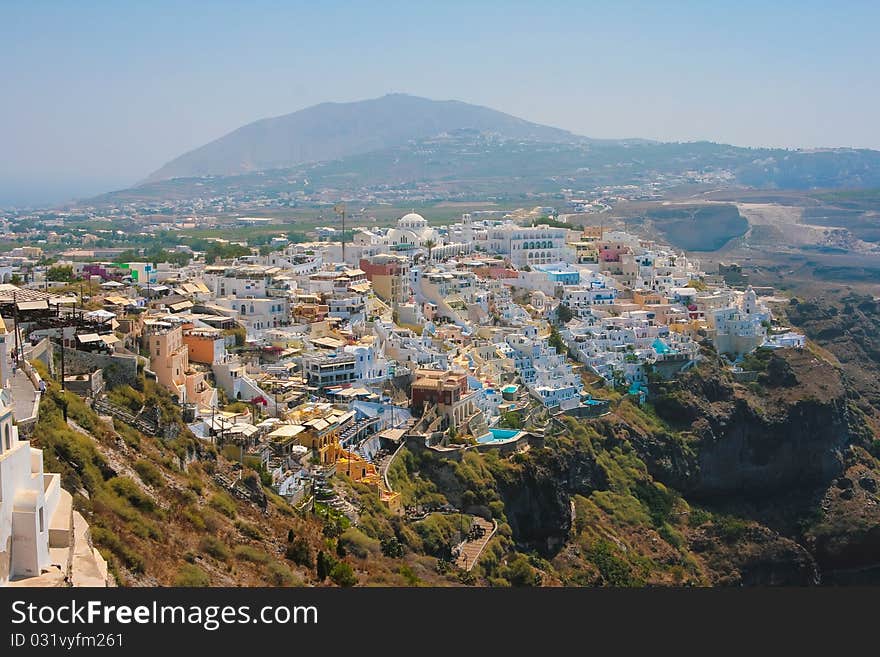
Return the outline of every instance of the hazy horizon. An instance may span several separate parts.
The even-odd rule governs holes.
[[[322,102],[363,100],[397,92],[442,100],[453,99],[493,108],[521,118],[596,138],[636,137],[666,141],[705,140],[739,145],[795,148],[848,147],[880,149],[880,126],[874,117],[880,96],[876,78],[880,48],[874,34],[880,9],[870,3],[778,3],[770,9],[757,2],[743,2],[732,8],[683,3],[545,3],[446,3],[432,8],[387,2],[380,8],[333,3],[322,5],[190,3],[182,7],[160,2],[144,5],[87,2],[67,7],[34,3],[0,7],[0,82],[6,93],[0,108],[0,205],[53,203],[129,186],[176,157],[257,119],[287,114]]]

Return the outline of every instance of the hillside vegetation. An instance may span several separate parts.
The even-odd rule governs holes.
[[[612,400],[612,413],[596,419],[561,418],[550,423],[543,446],[509,457],[469,450],[456,462],[424,449],[403,449],[389,470],[389,481],[408,507],[459,509],[406,518],[392,514],[378,499],[374,489],[337,475],[337,489],[359,507],[356,524],[324,504],[303,516],[262,486],[259,473],[246,468],[239,474],[266,497],[266,507],[234,497],[212,475],[240,476],[221,450],[197,440],[185,430],[170,443],[147,437],[119,422],[115,428],[95,415],[81,400],[52,386],[42,403],[36,441],[45,451],[47,468],[57,470],[91,525],[93,537],[122,585],[368,585],[593,586],[804,584],[842,580],[844,574],[878,569],[876,537],[880,519],[878,439],[845,374],[817,350],[758,353],[747,366],[759,374],[756,383],[737,384],[714,351],[707,348],[703,362],[674,381],[656,385],[648,404],[641,407],[618,392],[595,390]],[[498,530],[471,571],[456,568],[452,549],[469,531],[476,515],[496,521]],[[160,405],[167,421],[180,423],[179,412],[164,392],[143,381],[112,393],[118,403]],[[66,402],[70,423],[64,424],[62,407]]]

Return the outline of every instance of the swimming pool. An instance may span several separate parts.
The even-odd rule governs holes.
[[[478,443],[482,444],[505,441],[512,439],[522,432],[520,430],[512,429],[490,428],[489,433],[485,434],[477,439]]]

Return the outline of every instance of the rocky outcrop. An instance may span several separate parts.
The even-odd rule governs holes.
[[[820,578],[816,562],[806,549],[794,541],[784,537],[766,527],[755,525],[750,526],[734,539],[712,525],[695,533],[690,542],[691,550],[700,557],[706,565],[713,585],[740,586],[786,586],[819,584]]]
[[[840,474],[844,467],[843,455],[851,440],[850,421],[845,389],[840,374],[833,366],[805,351],[782,350],[772,355],[756,387],[736,385],[719,365],[710,363],[683,377],[675,387],[666,388],[657,401],[657,412],[667,421],[684,429],[685,438],[676,440],[664,435],[634,435],[633,439],[654,476],[688,496],[700,499],[723,495],[764,496],[797,487],[811,487],[824,484]]]

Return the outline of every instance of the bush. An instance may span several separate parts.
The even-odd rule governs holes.
[[[129,385],[124,385],[111,389],[107,394],[108,398],[112,403],[125,408],[136,414],[140,412],[143,406],[144,399],[142,394]]]
[[[138,459],[134,465],[134,469],[144,482],[155,487],[162,487],[164,484],[164,479],[159,469],[155,467],[155,465],[144,459]]]
[[[716,516],[713,523],[717,532],[726,542],[731,543],[735,542],[745,534],[748,528],[748,522],[731,516]]]
[[[174,582],[174,586],[181,587],[206,587],[210,585],[210,577],[199,567],[193,564],[188,563],[182,566]]]
[[[231,518],[235,518],[237,511],[237,506],[234,500],[228,495],[225,493],[221,492],[213,495],[209,501],[209,505],[221,513]]]
[[[91,536],[96,545],[105,547],[118,557],[127,568],[133,572],[138,573],[143,573],[145,569],[145,563],[144,559],[127,545],[112,531],[106,528],[98,526],[94,526],[90,528]]]
[[[180,514],[191,523],[197,530],[204,531],[206,528],[206,524],[203,518],[196,509],[184,509]]]
[[[343,546],[346,551],[359,558],[365,558],[380,551],[380,545],[378,541],[365,535],[363,532],[356,528],[350,527],[343,532],[339,538],[339,544]]]
[[[282,564],[274,561],[268,564],[267,569],[267,573],[270,583],[276,586],[303,586],[302,580],[293,573],[289,568]]]
[[[538,578],[538,574],[530,564],[528,559],[525,555],[519,554],[509,562],[507,567],[504,572],[505,579],[513,586],[521,587],[524,586],[535,586]]]
[[[111,489],[119,496],[128,500],[129,503],[136,508],[148,512],[152,512],[156,510],[156,506],[153,500],[142,491],[140,487],[135,481],[128,477],[115,477],[108,482]]]
[[[331,580],[339,586],[348,587],[356,585],[358,581],[354,572],[350,565],[343,561],[338,561],[329,574]]]
[[[255,525],[242,521],[238,521],[234,524],[243,536],[256,540],[262,540],[264,536],[261,530]]]
[[[473,522],[472,517],[455,514],[447,515],[434,514],[415,524],[415,528],[423,542],[425,551],[430,555],[445,558],[449,558],[453,546],[461,536],[467,535]]]
[[[295,538],[287,547],[285,554],[286,558],[301,566],[311,568],[314,566],[314,562],[310,545],[304,538]]]
[[[404,548],[402,543],[395,537],[388,537],[381,540],[381,548],[383,555],[392,558],[401,558],[404,554]]]
[[[324,581],[329,575],[331,571],[336,564],[336,559],[322,550],[318,552],[316,563],[316,574],[319,581]]]
[[[643,584],[632,572],[631,566],[623,559],[616,555],[614,546],[608,541],[603,539],[594,542],[586,553],[587,558],[597,567],[603,579],[605,584],[612,586],[637,586]]]
[[[249,561],[255,563],[267,563],[270,558],[267,553],[247,545],[239,545],[234,550],[236,558],[245,561]]]
[[[230,554],[228,547],[221,541],[217,538],[213,536],[207,536],[200,542],[200,550],[221,561],[225,561],[229,558]]]

